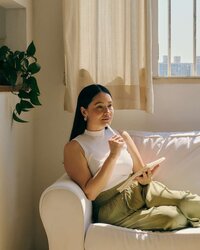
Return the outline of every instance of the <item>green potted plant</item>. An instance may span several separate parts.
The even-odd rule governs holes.
[[[35,56],[36,49],[34,44],[32,41],[26,50],[27,51],[12,51],[9,47],[5,46],[0,47],[0,85],[7,85],[11,86],[11,92],[19,97],[19,101],[14,108],[12,115],[13,120],[20,122],[27,122],[19,117],[22,112],[26,112],[38,105],[42,105],[39,100],[40,91],[37,83],[37,79],[33,76],[40,71],[40,67]]]

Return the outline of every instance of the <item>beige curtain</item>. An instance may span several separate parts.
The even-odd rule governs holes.
[[[153,112],[153,96],[151,55],[152,51],[151,32],[151,5],[150,0],[63,0],[63,7],[65,59],[65,80],[66,84],[65,105],[65,110],[73,111],[76,105],[77,96],[80,90],[85,86],[92,83],[99,83],[104,85],[111,91],[116,109],[136,109],[145,110],[151,113]]]

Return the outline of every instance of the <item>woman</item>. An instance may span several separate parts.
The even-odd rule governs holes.
[[[189,226],[200,227],[200,197],[189,192],[169,190],[166,186],[158,182],[150,180],[153,172],[149,170],[134,180],[133,184],[120,193],[117,189],[128,177],[142,168],[144,164],[135,144],[127,132],[118,133],[110,128],[114,113],[112,97],[108,89],[101,85],[97,84],[93,84],[84,88],[80,93],[78,99],[74,122],[69,142],[65,145],[64,152],[64,163],[66,171],[71,178],[81,187],[88,199],[93,201],[93,212],[94,220],[98,222],[102,222],[129,228],[134,228],[148,230],[172,230],[182,228]]]

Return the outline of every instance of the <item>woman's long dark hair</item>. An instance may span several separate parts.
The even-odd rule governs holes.
[[[87,121],[85,121],[83,116],[81,112],[81,107],[83,107],[86,109],[88,106],[92,101],[95,96],[101,92],[103,92],[110,95],[111,97],[111,94],[107,88],[99,84],[91,84],[82,89],[78,97],[75,115],[72,129],[70,137],[70,140],[83,133],[84,133],[85,129],[86,129]]]

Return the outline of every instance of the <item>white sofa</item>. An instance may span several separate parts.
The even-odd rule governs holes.
[[[85,196],[81,189],[71,180],[65,174],[58,180],[44,191],[40,200],[40,215],[47,235],[50,250],[146,250],[195,250],[199,249],[200,243],[200,228],[190,228],[169,232],[153,232],[128,229],[111,225],[99,223],[93,223],[91,219],[91,202]],[[146,163],[163,156],[167,157],[166,158],[154,175],[154,179],[162,182],[172,189],[185,190],[190,190],[191,192],[200,194],[200,131],[188,132],[158,132],[147,132],[127,131],[130,133],[138,147]]]

